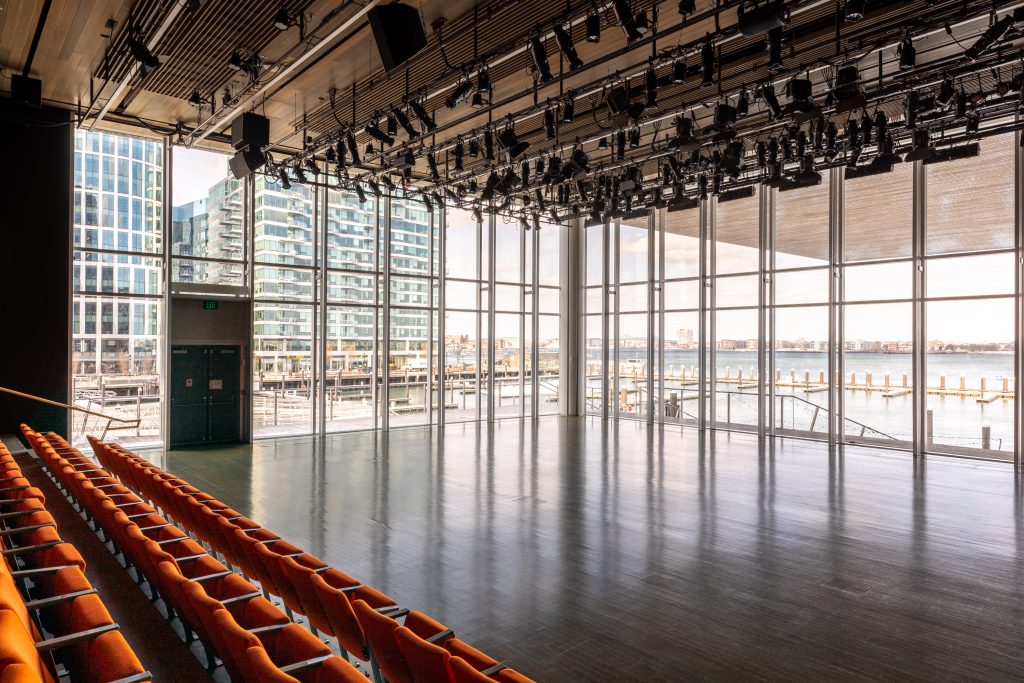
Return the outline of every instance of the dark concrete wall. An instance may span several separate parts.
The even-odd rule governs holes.
[[[71,194],[73,159],[73,131],[70,111],[52,108],[32,109],[0,97],[0,186],[3,198],[0,219],[0,385],[60,402],[68,402],[70,334],[69,297],[70,286]],[[26,422],[39,431],[52,430],[67,435],[67,411],[0,393],[0,433],[16,433],[19,423]]]

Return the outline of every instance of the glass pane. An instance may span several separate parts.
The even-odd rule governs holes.
[[[445,272],[447,277],[471,279],[478,279],[478,234],[481,228],[470,211],[448,206],[446,217],[446,255]]]
[[[374,357],[375,339],[374,328],[375,308],[361,307],[328,307],[327,338],[325,365],[327,375],[325,383],[327,393],[325,406],[328,431],[337,431],[374,428],[373,393],[372,381],[375,363]]]
[[[635,220],[630,223],[622,222],[619,227],[618,246],[617,254],[619,259],[619,283],[641,282],[648,279],[648,258],[649,232],[646,218],[643,219]]]
[[[789,309],[776,309],[775,314],[776,341],[773,349],[776,372],[775,427],[781,431],[828,436],[828,309],[824,305]]]
[[[366,203],[360,203],[357,196],[350,193],[337,190],[328,191],[326,244],[328,268],[338,268],[350,270],[374,270],[375,243],[377,238],[376,198],[370,197]]]
[[[584,364],[585,380],[585,400],[587,412],[600,414],[604,403],[605,351],[605,338],[600,315],[586,315],[584,324],[585,344],[585,360]]]
[[[617,404],[619,414],[625,416],[646,414],[647,410],[647,386],[648,364],[647,359],[648,317],[647,313],[620,314],[618,321],[618,343],[616,351],[618,390]]]
[[[558,404],[560,389],[560,361],[559,326],[560,318],[556,315],[539,315],[538,320],[538,333],[536,349],[538,368],[538,381],[537,410],[538,414],[558,414],[559,410]]]
[[[549,313],[558,314],[560,311],[560,290],[546,287],[539,288],[539,313]]]
[[[973,256],[932,259],[927,260],[926,271],[927,297],[988,295],[995,294],[1013,294],[1015,287],[1015,257],[1013,253],[1002,253]]]
[[[560,225],[542,222],[542,228],[538,235],[539,271],[539,285],[560,286],[561,256],[561,232],[566,229]]]
[[[517,312],[522,310],[523,302],[523,287],[514,285],[495,285],[495,310]]]
[[[393,272],[429,275],[437,267],[429,221],[430,217],[421,201],[414,199],[395,199],[391,201],[390,237],[391,267]]]
[[[494,413],[496,417],[521,416],[523,407],[522,400],[522,380],[521,369],[523,360],[522,337],[522,316],[518,314],[495,314],[495,341],[494,390],[492,395],[494,403]]]
[[[1014,156],[1016,148],[1013,133],[980,139],[981,152],[976,157],[925,166],[927,185],[926,201],[927,221],[926,245],[928,254],[936,254],[988,250],[1014,247]]]
[[[522,261],[521,254],[522,248],[521,239],[522,231],[517,223],[505,223],[499,220],[495,227],[495,281],[510,282],[522,282]]]
[[[685,281],[665,282],[663,287],[664,295],[664,305],[665,309],[695,309],[699,307],[699,300],[700,286],[698,280],[689,280]]]
[[[644,284],[642,285],[623,285],[618,288],[618,304],[620,312],[641,311],[646,311],[648,308],[648,285]]]
[[[754,310],[717,311],[715,320],[717,341],[716,365],[715,420],[720,423],[730,424],[757,425],[757,381],[756,374],[757,362],[758,312]]]
[[[910,261],[845,267],[844,274],[845,300],[850,301],[869,301],[893,299],[908,299],[912,297],[913,283],[913,267]]]
[[[78,407],[131,420],[142,420],[137,428],[117,432],[117,439],[135,445],[160,443],[162,398],[160,317],[163,313],[163,301],[153,300],[75,295],[72,304],[72,401]],[[86,434],[94,433],[103,426],[94,416],[73,412],[70,429],[74,441],[83,442]]]
[[[153,257],[116,255],[74,251],[72,268],[73,282],[72,288],[76,292],[156,295],[162,294],[162,259]]]
[[[478,310],[478,295],[480,288],[480,284],[476,282],[468,282],[453,280],[445,280],[445,288],[446,306],[450,309],[461,309]]]
[[[777,272],[775,276],[775,304],[780,305],[814,303],[827,303],[829,294],[829,272],[827,268],[820,269],[782,272]]]
[[[759,299],[759,276],[753,275],[736,276],[715,278],[716,296],[716,306],[720,308],[724,307],[747,306],[757,306]]]
[[[599,285],[603,283],[603,246],[605,225],[590,226],[585,229],[586,251],[586,286]]]
[[[375,286],[378,281],[378,276],[369,273],[365,274],[346,272],[329,272],[327,274],[327,290],[329,302],[350,303],[368,305],[375,303]]]
[[[445,379],[444,392],[445,420],[452,422],[470,421],[478,419],[477,400],[480,395],[478,371],[480,364],[479,332],[480,316],[477,312],[448,312],[445,316]]]
[[[664,275],[666,279],[692,277],[699,275],[699,210],[693,209],[685,211],[665,213],[664,238],[665,242],[664,257]]]
[[[912,255],[913,205],[913,163],[898,163],[893,166],[893,171],[889,173],[846,180],[844,189],[845,199],[844,219],[845,227],[845,261],[908,257]]]
[[[777,193],[776,212],[775,260],[776,268],[784,268],[823,265],[827,265],[829,253],[829,175],[825,171],[820,185]]]
[[[663,391],[657,404],[661,406],[666,419],[673,420],[696,421],[698,409],[699,372],[698,367],[699,314],[695,312],[685,313],[665,313],[664,318],[664,354]]]
[[[844,306],[844,386],[846,418],[843,427],[846,440],[852,442],[878,442],[891,445],[901,441],[904,445],[912,439],[913,404],[911,390],[913,384],[912,349],[912,304],[900,303]]]
[[[436,292],[431,297],[431,289],[430,282],[427,278],[402,276],[392,276],[390,298],[392,306],[412,306],[423,307],[436,306]]]
[[[389,386],[386,409],[390,412],[389,424],[396,426],[429,423],[428,400],[428,385],[431,376],[432,364],[429,354],[429,339],[434,314],[427,310],[392,308],[390,314],[390,347],[388,356]]]
[[[715,236],[715,266],[717,274],[747,272],[756,272],[759,267],[759,200],[756,195],[753,197],[718,203],[716,209]]]
[[[984,456],[1002,460],[1013,460],[1015,399],[1014,370],[1014,302],[1012,298],[930,302],[925,305],[928,346],[926,358],[927,402],[926,439],[929,450]]]
[[[254,260],[258,263],[272,264],[284,266],[313,266],[313,249],[314,189],[296,183],[286,191],[266,176],[255,175],[255,203],[253,236]]]
[[[314,310],[312,306],[289,304],[267,304],[256,301],[254,305],[253,330],[253,436],[265,436],[294,433],[309,433],[313,430],[312,347]]]
[[[312,302],[313,288],[313,274],[312,270],[290,267],[257,266],[253,267],[253,296],[258,299],[268,299],[303,302]]]

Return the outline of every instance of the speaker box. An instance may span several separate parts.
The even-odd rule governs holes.
[[[240,150],[230,158],[229,163],[230,170],[236,179],[240,179],[246,177],[249,173],[254,172],[263,166],[267,160],[266,156],[257,146]]]
[[[385,71],[388,72],[403,64],[410,58],[426,46],[427,41],[419,12],[413,7],[400,3],[376,5],[368,13],[368,19]]]
[[[250,112],[245,112],[233,121],[231,130],[233,147],[237,150],[247,147],[251,149],[261,148],[269,145],[269,118]]]
[[[41,107],[41,80],[17,74],[11,75],[11,97],[14,102],[36,107]]]

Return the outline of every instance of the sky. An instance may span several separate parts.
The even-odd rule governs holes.
[[[177,146],[172,149],[173,156],[172,179],[172,205],[177,206],[207,197],[209,189],[228,175],[228,155]]]

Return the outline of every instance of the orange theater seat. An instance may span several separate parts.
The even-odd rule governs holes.
[[[490,673],[479,671],[473,667],[461,657],[453,656],[449,662],[454,679],[454,683],[486,683],[496,681],[503,683],[534,683],[533,680],[510,668],[493,667],[498,670]]]
[[[367,683],[367,678],[350,664],[340,657],[332,656],[317,666],[300,670],[293,670],[294,676],[283,668],[278,668],[272,661],[263,647],[251,647],[246,652],[247,665],[253,681],[259,683]]]

